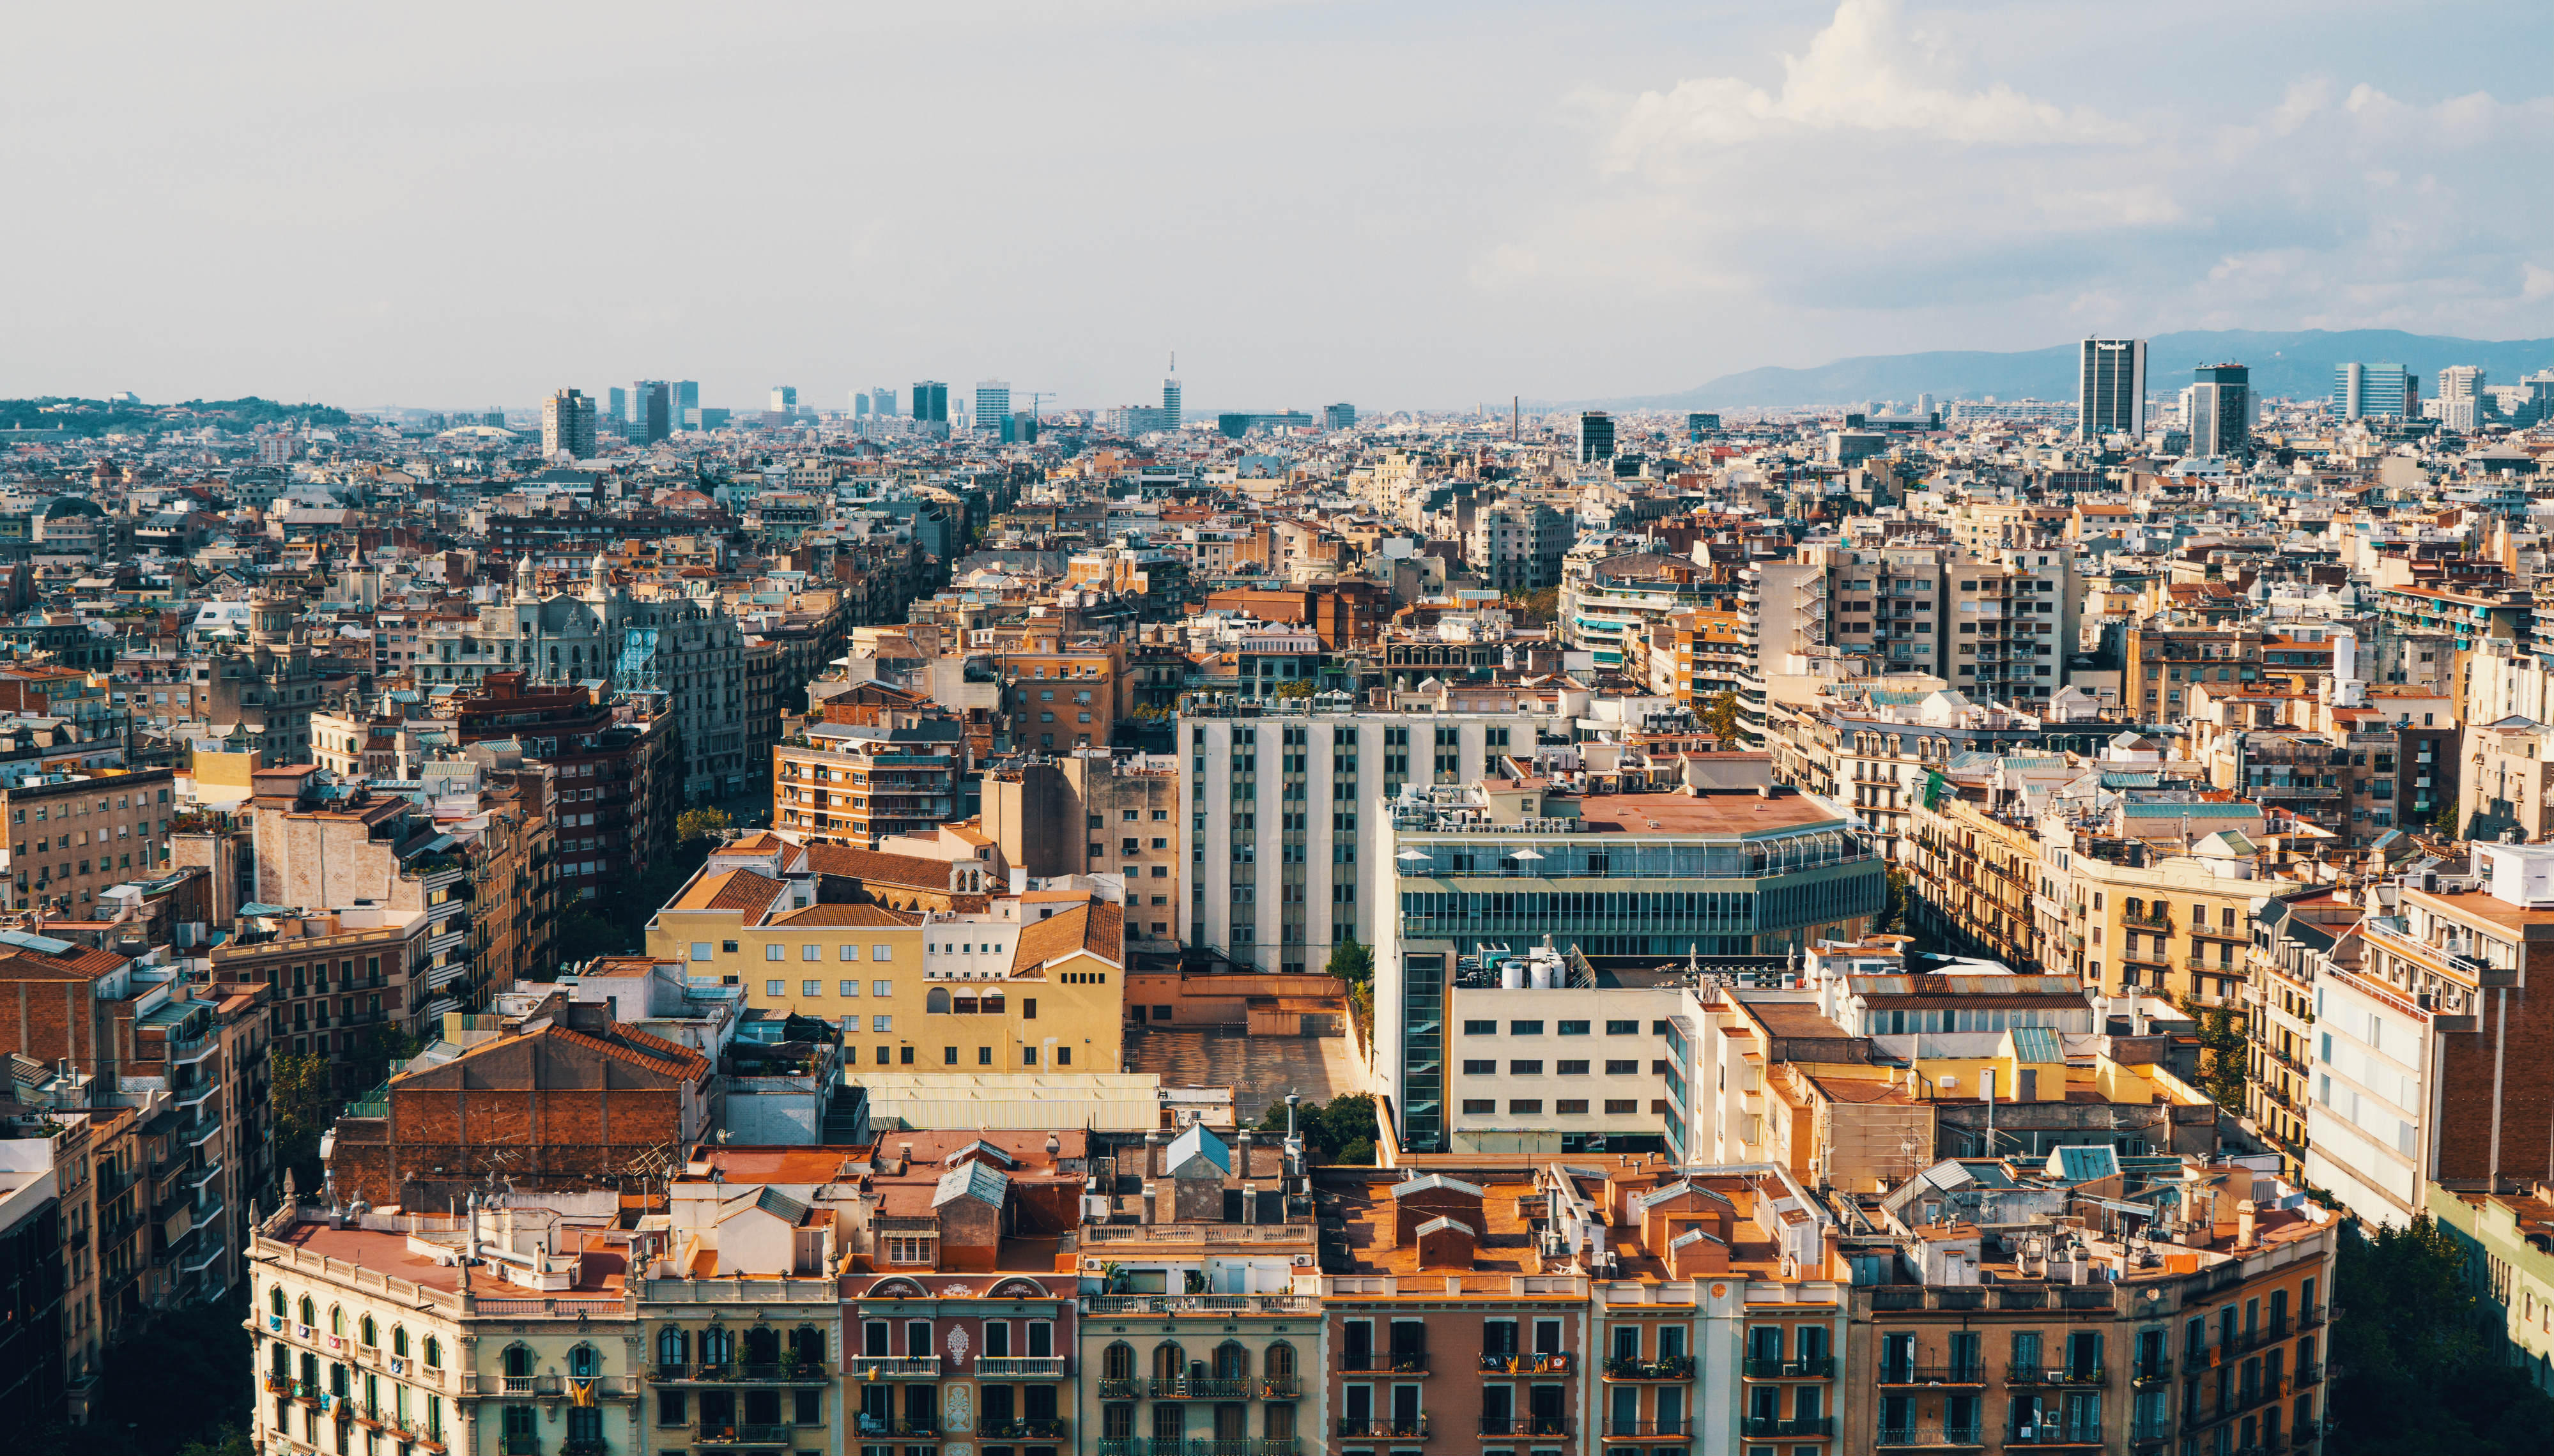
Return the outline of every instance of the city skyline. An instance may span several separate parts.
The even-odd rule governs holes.
[[[365,401],[543,397],[559,383],[678,369],[713,397],[748,406],[778,377],[832,402],[879,370],[965,381],[987,376],[1099,408],[1147,399],[1145,356],[1176,340],[1219,407],[1285,409],[1341,397],[1433,408],[1492,397],[1597,398],[1682,388],[1728,370],[1926,346],[1994,349],[2192,328],[2383,326],[2492,336],[2554,333],[2554,251],[2539,252],[2545,203],[2501,186],[2554,126],[2554,106],[2528,68],[2554,19],[2504,6],[2456,31],[2294,23],[2354,7],[2160,8],[2126,36],[2088,9],[1846,3],[1766,14],[1630,5],[1572,14],[1416,6],[1360,18],[1346,47],[1333,13],[1242,3],[1160,24],[1144,10],[986,11],[943,29],[895,15],[783,12],[772,26],[709,32],[643,5],[602,28],[548,13],[431,27],[393,13],[288,39],[171,9],[107,53],[65,16],[35,16],[22,35],[30,77],[7,127],[28,187],[65,217],[156,221],[32,229],[13,241],[12,350],[0,393],[245,394]],[[964,168],[807,184],[852,136],[927,115],[957,157],[1015,149],[1022,163],[999,188]],[[490,229],[464,206],[538,156],[604,158],[636,137],[670,164],[640,181],[573,167],[559,200]],[[1092,159],[1160,149],[1139,206],[1093,182]],[[658,221],[637,242],[598,249],[591,222],[658,191]],[[933,100],[958,68],[1001,81],[1006,105],[947,112]],[[401,107],[469,96],[475,127],[407,130]],[[787,194],[792,227],[737,230],[726,204]],[[820,84],[849,57],[893,59],[860,89]],[[664,88],[676,80],[698,106],[668,115]],[[1015,245],[1032,217],[1049,241]]]

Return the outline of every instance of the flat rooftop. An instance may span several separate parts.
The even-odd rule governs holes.
[[[1819,802],[1790,787],[1777,787],[1765,798],[1753,790],[1704,791],[1691,796],[1681,793],[1587,795],[1577,800],[1582,821],[1591,831],[1643,834],[1737,836],[1781,830],[1849,823]]]

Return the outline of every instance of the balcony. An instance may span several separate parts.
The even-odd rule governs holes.
[[[731,1380],[750,1383],[821,1384],[830,1383],[831,1374],[822,1364],[814,1362],[745,1364],[732,1367]]]
[[[1144,1379],[1135,1377],[1102,1377],[1099,1383],[1099,1396],[1102,1400],[1124,1400],[1144,1398],[1147,1392],[1147,1383]]]
[[[1809,1359],[1788,1360],[1752,1358],[1745,1361],[1744,1378],[1754,1380],[1832,1379],[1836,1363],[1832,1357],[1817,1357]]]
[[[1065,1416],[1023,1417],[984,1421],[980,1431],[985,1437],[1002,1439],[1059,1439],[1065,1435],[1069,1422]]]
[[[1496,1374],[1568,1374],[1574,1370],[1574,1355],[1566,1352],[1528,1353],[1511,1351],[1486,1353],[1479,1357],[1479,1367],[1482,1372]]]
[[[1783,1418],[1750,1416],[1743,1419],[1744,1435],[1750,1438],[1785,1437],[1828,1437],[1833,1435],[1834,1419],[1830,1416],[1803,1418]]]
[[[1066,1375],[1067,1359],[1061,1356],[1033,1357],[1006,1356],[1002,1357],[980,1357],[977,1362],[980,1377],[986,1379],[1058,1379]]]
[[[2172,921],[2168,912],[2122,913],[2122,922],[2125,927],[2154,932],[2169,933],[2172,928]]]
[[[1693,1360],[1688,1357],[1676,1357],[1651,1360],[1618,1357],[1607,1360],[1603,1378],[1614,1381],[1657,1381],[1689,1379],[1693,1371]]]
[[[1934,1426],[1883,1427],[1876,1432],[1875,1446],[1882,1448],[1918,1449],[1957,1449],[1983,1446],[1981,1426]]]
[[[508,1432],[501,1435],[499,1449],[502,1456],[539,1456],[540,1444],[537,1434]]]
[[[880,1416],[862,1411],[856,1416],[855,1429],[857,1434],[864,1437],[906,1436],[937,1437],[940,1431],[936,1414],[910,1414],[903,1416]]]
[[[1652,1420],[1636,1420],[1625,1421],[1608,1418],[1603,1424],[1603,1434],[1609,1438],[1686,1438],[1695,1432],[1690,1421],[1677,1420],[1663,1422]]]
[[[2100,1446],[2104,1439],[2099,1425],[2091,1423],[2066,1424],[2044,1422],[2039,1424],[2014,1427],[2006,1438],[2006,1446],[2038,1449],[2080,1446]]]
[[[2019,1387],[2108,1385],[2107,1372],[2103,1367],[2054,1367],[2015,1365],[2008,1367],[2006,1384]]]
[[[1259,1382],[1260,1398],[1271,1400],[1292,1400],[1300,1399],[1302,1393],[1300,1381],[1294,1377],[1268,1377]]]
[[[1973,1364],[1935,1366],[1884,1365],[1880,1369],[1877,1383],[1882,1386],[1957,1387],[1985,1385],[1983,1366]]]
[[[1238,1400],[1252,1399],[1256,1394],[1257,1382],[1241,1377],[1153,1377],[1149,1382],[1149,1395],[1156,1400]]]
[[[1569,1422],[1566,1416],[1552,1415],[1513,1414],[1505,1416],[1483,1416],[1479,1418],[1479,1433],[1488,1436],[1524,1437],[1529,1436],[1562,1436],[1568,1433]]]
[[[908,1378],[937,1378],[940,1374],[940,1358],[937,1354],[897,1356],[864,1355],[849,1357],[850,1372],[857,1378],[865,1380]]]
[[[2157,1389],[2168,1385],[2172,1374],[2172,1362],[2168,1357],[2155,1360],[2139,1362],[2133,1369],[2131,1378],[2133,1386],[2140,1390]]]
[[[1389,1373],[1399,1375],[1426,1375],[1430,1369],[1427,1351],[1341,1351],[1338,1370],[1345,1373]]]
[[[1425,1438],[1429,1432],[1429,1417],[1423,1413],[1411,1417],[1370,1416],[1366,1417],[1343,1416],[1336,1423],[1338,1436],[1352,1438]]]

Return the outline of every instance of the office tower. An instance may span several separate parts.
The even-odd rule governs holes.
[[[1690,412],[1685,416],[1689,442],[1698,442],[1721,430],[1721,416],[1715,412]]]
[[[852,392],[853,412],[856,419],[866,417],[871,413],[871,398],[865,389]]]
[[[482,421],[485,426],[501,429],[507,427],[506,412],[501,406],[484,411]]]
[[[652,444],[667,438],[672,426],[673,388],[664,381],[638,381],[633,385],[631,421],[641,444]]]
[[[1581,414],[1577,423],[1577,461],[1582,464],[1611,459],[1614,453],[1614,427],[1609,415],[1603,411],[1586,411]]]
[[[579,460],[592,458],[595,453],[596,431],[595,400],[571,389],[558,391],[543,403],[543,453],[553,457],[563,449]]]
[[[999,431],[1001,421],[1009,415],[1010,388],[1006,382],[997,380],[979,381],[975,389],[973,417],[978,427],[989,431]]]
[[[2250,458],[2254,403],[2246,365],[2224,363],[2196,368],[2186,406],[2190,455],[2201,457]]]
[[[1356,408],[1352,403],[1339,402],[1325,406],[1323,413],[1323,428],[1327,431],[1346,430],[1353,427],[1357,417]]]
[[[611,419],[626,422],[630,419],[628,391],[617,386],[608,390],[608,414]]]
[[[2141,339],[2086,339],[2081,342],[2079,385],[2078,432],[2089,441],[2114,432],[2142,438],[2145,428],[2148,342]]]
[[[2527,391],[2527,396],[2521,407],[2521,424],[2532,424],[2554,417],[2554,371],[2541,371],[2521,377],[2520,383]]]
[[[798,403],[798,393],[795,387],[782,385],[770,387],[768,408],[772,412],[795,414]]]
[[[1915,412],[1919,417],[1928,417],[1935,411],[1935,397],[1930,392],[1918,393]],[[2143,372],[2144,347],[2141,341],[2140,355],[2141,359],[2141,372]]]
[[[874,387],[871,392],[871,413],[883,416],[898,414],[897,394],[895,391],[888,387]]]
[[[2417,414],[2417,388],[2405,366],[2389,363],[2365,364],[2354,362],[2337,365],[2332,408],[2336,417],[2347,420],[2371,417],[2404,420]]]
[[[1175,430],[1182,426],[1182,388],[1175,374],[1164,380],[1162,388],[1162,412],[1166,423],[1163,428]]]
[[[701,423],[698,382],[679,381],[672,384],[669,405],[669,426],[675,430],[700,429]]]
[[[921,381],[914,384],[911,391],[911,417],[932,432],[945,434],[949,419],[948,386],[945,382]]]
[[[1004,416],[1003,423],[1002,440],[1006,443],[1034,444],[1038,438],[1039,424],[1035,411],[1023,410]]]
[[[2460,432],[2471,432],[2483,423],[2489,411],[2485,396],[2486,371],[2476,366],[2457,366],[2441,370],[2438,379],[2439,419],[2443,428]]]

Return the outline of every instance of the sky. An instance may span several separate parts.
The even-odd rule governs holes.
[[[706,404],[757,408],[773,383],[833,409],[857,387],[996,378],[1070,407],[1149,401],[1175,350],[1190,409],[1403,408],[1669,392],[1734,370],[1933,348],[2033,349],[2094,332],[2380,327],[2497,339],[2554,335],[2554,197],[2539,178],[2554,142],[2554,7],[2484,0],[2429,14],[2394,0],[1937,3],[1314,3],[1310,0],[974,0],[969,4],[180,5],[144,0],[114,10],[43,5],[13,16],[0,129],[12,222],[0,231],[0,397],[134,392],[150,401],[252,393],[358,407],[530,405],[554,389],[693,378]]]

